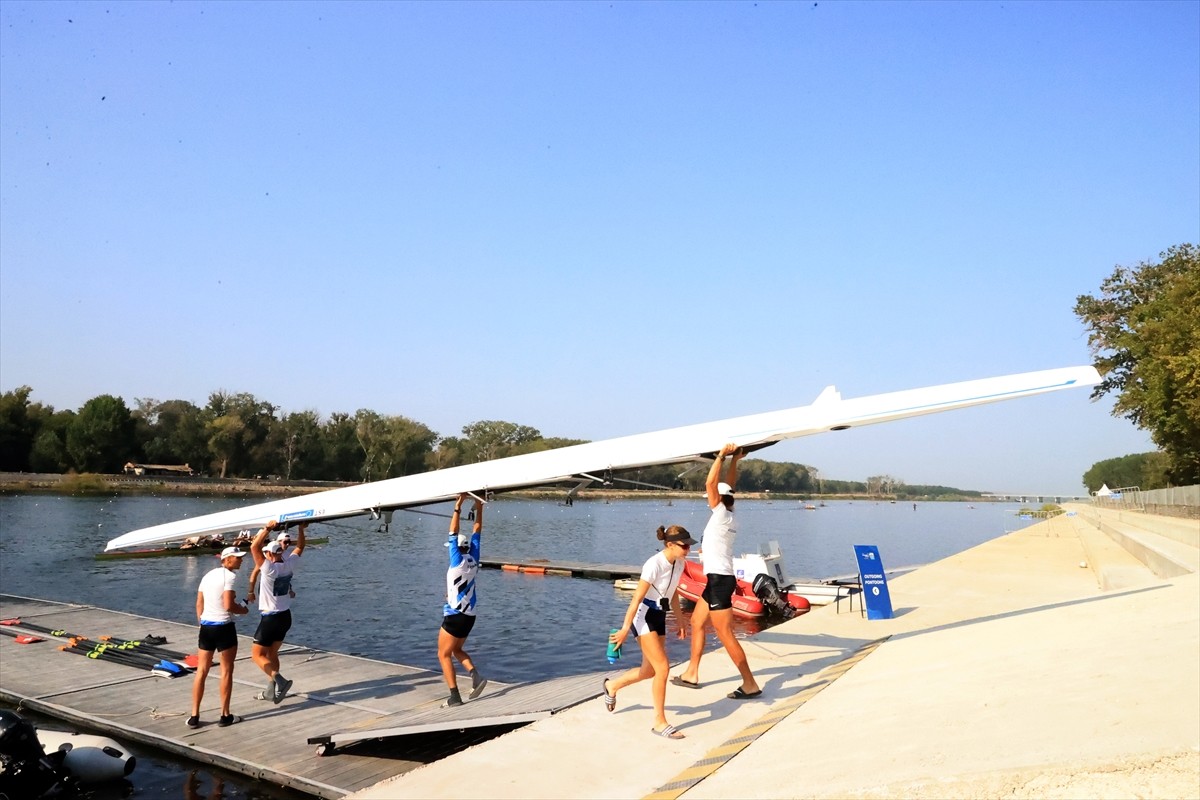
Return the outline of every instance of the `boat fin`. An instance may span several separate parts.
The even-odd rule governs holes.
[[[821,406],[841,402],[841,395],[834,385],[829,385],[823,390],[814,401],[812,406]]]

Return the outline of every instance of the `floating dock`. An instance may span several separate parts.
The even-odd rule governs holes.
[[[619,578],[638,578],[641,573],[641,566],[629,565],[579,562],[571,561],[554,561],[546,559],[529,559],[489,558],[480,560],[480,567],[530,574],[542,574],[554,576],[581,577],[611,580]]]
[[[219,665],[209,675],[198,729],[188,729],[193,675],[169,678],[152,675],[148,668],[102,659],[80,658],[58,649],[74,634],[96,641],[105,636],[136,640],[152,635],[166,637],[163,647],[187,653],[195,652],[196,626],[84,606],[0,594],[0,620],[18,619],[33,627],[5,626],[0,641],[0,699],[124,741],[134,741],[187,758],[324,798],[339,798],[450,754],[488,737],[489,729],[511,729],[599,696],[603,672],[525,684],[490,683],[482,697],[451,709],[440,708],[447,694],[440,672],[285,644],[280,653],[282,671],[296,686],[280,705],[254,698],[265,684],[265,677],[250,658],[252,638],[240,635],[231,712],[244,718],[240,724],[219,728]],[[370,748],[343,749],[348,743],[390,739]],[[21,645],[14,634],[32,635],[44,640]],[[429,734],[444,731],[432,749]],[[393,739],[419,733],[420,739]]]

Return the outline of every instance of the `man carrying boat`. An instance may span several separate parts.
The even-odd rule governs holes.
[[[254,600],[257,595],[261,619],[255,633],[252,648],[252,659],[269,678],[267,686],[258,697],[278,704],[284,699],[293,684],[279,672],[280,663],[278,654],[292,623],[290,607],[292,596],[292,579],[296,563],[301,556],[305,546],[306,523],[299,524],[296,547],[286,553],[281,538],[263,546],[265,541],[277,523],[272,519],[256,535],[249,546],[256,565],[251,577],[248,600]]]
[[[234,588],[235,571],[240,568],[245,552],[227,546],[221,553],[221,565],[207,573],[199,584],[196,603],[196,612],[199,624],[198,648],[199,656],[194,680],[191,713],[185,724],[190,728],[198,728],[200,724],[199,714],[207,676],[211,668],[215,653],[219,653],[221,670],[219,687],[221,704],[221,714],[218,725],[224,727],[241,721],[241,717],[233,715],[230,710],[234,668],[238,647],[237,634],[232,615],[248,613],[248,608],[237,602]]]
[[[480,562],[483,504],[479,498],[475,499],[473,515],[473,532],[469,539],[459,534],[461,508],[468,494],[464,493],[457,498],[453,511],[447,545],[449,552],[449,566],[447,572],[447,600],[443,610],[444,615],[438,641],[438,657],[450,694],[444,708],[463,704],[457,685],[455,658],[467,669],[472,679],[472,688],[468,699],[474,699],[482,693],[488,681],[480,674],[463,646],[475,622],[475,581]]]
[[[747,658],[733,631],[732,597],[736,587],[736,579],[733,563],[733,547],[737,532],[733,511],[735,500],[734,496],[739,462],[745,453],[736,445],[729,442],[718,452],[706,480],[706,495],[712,514],[702,536],[702,556],[704,571],[707,580],[705,589],[691,617],[692,633],[691,658],[684,671],[672,679],[672,684],[688,688],[699,688],[699,666],[704,650],[706,627],[711,623],[721,643],[741,675],[742,683],[728,698],[740,700],[754,698],[762,693],[749,667]],[[724,481],[721,474],[726,457],[731,457]]]

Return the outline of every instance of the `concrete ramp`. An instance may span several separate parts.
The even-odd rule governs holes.
[[[325,756],[335,754],[337,746],[344,746],[349,743],[426,733],[488,727],[516,727],[546,717],[599,696],[602,692],[603,680],[613,672],[605,671],[530,683],[512,684],[490,683],[482,696],[454,708],[442,708],[445,692],[435,700],[422,705],[364,719],[340,729],[310,737],[307,743],[319,745],[318,754]],[[460,678],[460,688],[469,687],[469,682]]]

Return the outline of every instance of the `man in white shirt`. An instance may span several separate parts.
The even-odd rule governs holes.
[[[257,595],[261,619],[255,633],[252,648],[252,659],[269,678],[268,686],[258,697],[278,704],[283,700],[293,684],[280,673],[279,651],[292,624],[290,604],[293,597],[292,582],[295,567],[305,548],[306,522],[298,526],[297,544],[292,550],[285,550],[282,543],[284,536],[263,546],[264,542],[277,523],[273,519],[262,528],[251,542],[250,549],[256,564],[251,577],[248,599],[253,601]]]
[[[234,547],[227,547],[220,553],[221,565],[207,573],[200,582],[196,602],[196,613],[199,624],[198,649],[198,662],[193,687],[191,714],[186,723],[189,728],[198,728],[200,724],[200,706],[203,698],[206,678],[211,668],[215,653],[220,655],[220,684],[221,714],[217,725],[224,727],[242,721],[241,717],[233,715],[230,708],[232,692],[234,667],[238,647],[237,634],[232,615],[247,614],[249,608],[237,602],[234,589],[235,573],[240,567],[245,553]]]
[[[686,669],[672,680],[673,684],[687,688],[700,688],[698,670],[704,647],[707,624],[711,623],[720,641],[741,675],[742,683],[728,698],[740,700],[758,697],[762,693],[748,665],[747,657],[733,631],[732,597],[737,584],[733,566],[733,548],[737,533],[733,510],[738,463],[745,453],[737,446],[729,442],[718,452],[706,480],[706,495],[712,514],[702,536],[701,548],[706,587],[692,614],[691,658]],[[723,482],[721,473],[725,458],[732,456]]]

